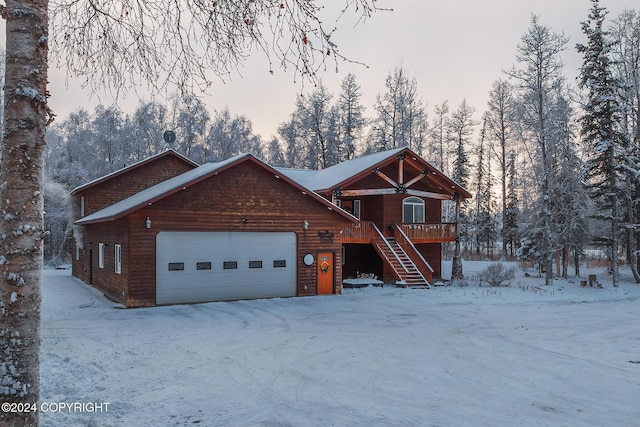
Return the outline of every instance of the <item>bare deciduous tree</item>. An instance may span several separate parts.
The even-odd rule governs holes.
[[[552,116],[551,111],[554,105],[554,88],[563,83],[563,64],[559,55],[564,49],[568,40],[563,34],[556,33],[550,28],[541,24],[537,16],[532,16],[531,24],[518,45],[516,58],[520,68],[515,67],[506,73],[515,80],[521,106],[521,120],[528,138],[534,148],[537,160],[536,175],[540,185],[538,196],[541,203],[540,213],[541,223],[537,239],[540,246],[541,257],[545,267],[545,284],[550,285],[553,278],[552,259],[554,251],[552,245],[552,212],[550,190],[550,147],[554,142],[550,136]]]
[[[343,80],[341,84],[341,91],[338,97],[337,104],[338,120],[340,129],[341,141],[342,157],[339,161],[351,159],[355,156],[355,152],[363,130],[367,122],[364,116],[364,107],[361,103],[361,92],[360,87],[356,82],[354,74],[349,73]]]
[[[407,77],[407,71],[401,67],[396,67],[393,72],[389,73],[385,81],[387,90],[384,94],[378,95],[375,107],[377,116],[373,121],[368,150],[372,152],[381,151],[397,147],[408,146],[420,154],[424,148],[424,142],[427,124],[425,105],[419,97],[416,79]]]
[[[502,213],[502,259],[505,260],[507,256],[507,245],[506,228],[507,202],[507,165],[508,161],[507,156],[509,145],[514,143],[511,141],[513,130],[512,130],[515,113],[515,109],[512,88],[509,82],[505,80],[499,80],[494,83],[490,92],[487,110],[485,114],[487,129],[487,138],[491,144],[491,148],[497,159],[500,170]]]
[[[126,89],[150,88],[159,93],[171,86],[188,89],[196,87],[202,90],[212,85],[214,78],[229,79],[252,51],[262,51],[271,63],[270,73],[276,68],[292,67],[303,76],[312,76],[326,67],[328,57],[335,61],[346,60],[332,40],[334,28],[327,28],[320,18],[323,7],[318,1],[298,0],[258,0],[215,1],[207,0],[174,1],[154,0],[97,0],[89,1],[53,0],[51,4],[52,24],[52,54],[67,67],[70,75],[84,77],[88,85],[94,88],[108,87],[117,92]],[[376,8],[374,0],[346,0],[343,12],[353,8],[366,20]]]

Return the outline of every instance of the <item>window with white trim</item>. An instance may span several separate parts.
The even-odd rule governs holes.
[[[425,205],[424,200],[417,197],[409,197],[403,200],[403,223],[407,224],[420,223],[425,223]]]
[[[353,200],[353,214],[356,218],[361,219],[361,201],[359,200]]]
[[[98,267],[100,268],[104,268],[104,243],[99,243],[99,248]]]
[[[115,273],[120,274],[121,274],[122,260],[121,249],[121,245],[117,244],[114,246],[115,250]]]

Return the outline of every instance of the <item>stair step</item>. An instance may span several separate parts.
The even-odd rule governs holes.
[[[404,250],[402,246],[392,237],[385,237],[388,245],[380,244],[376,245],[382,254],[384,254],[390,267],[395,271],[397,276],[404,279],[398,280],[402,282],[407,286],[429,286],[428,282],[422,275],[409,255]]]

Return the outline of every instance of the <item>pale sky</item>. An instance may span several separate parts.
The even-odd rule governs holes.
[[[392,7],[394,12],[378,12],[366,23],[353,27],[350,21],[345,21],[334,36],[343,54],[352,59],[367,64],[369,68],[353,64],[340,64],[338,74],[331,68],[319,76],[334,96],[338,95],[341,81],[348,72],[354,73],[361,88],[367,116],[372,116],[376,95],[385,91],[385,77],[397,66],[402,66],[417,82],[420,95],[430,116],[434,106],[448,100],[453,111],[463,99],[476,108],[476,121],[483,112],[493,82],[503,76],[502,70],[510,68],[515,62],[516,45],[529,26],[532,14],[539,15],[540,23],[570,37],[564,57],[566,64],[565,74],[573,81],[582,60],[575,50],[575,44],[586,42],[580,30],[580,22],[586,20],[592,2],[586,0],[378,0],[379,7]],[[269,74],[268,64],[261,53],[255,53],[245,65],[241,76],[235,76],[233,82],[212,87],[211,94],[202,96],[210,111],[228,106],[232,114],[244,114],[254,123],[254,130],[266,140],[276,133],[279,124],[285,121],[293,111],[296,96],[303,90],[299,77],[295,83],[292,71],[276,70],[274,75]],[[70,80],[65,88],[64,70],[51,69],[50,74],[50,105],[61,120],[80,106],[91,109],[99,103],[110,104],[110,98],[92,96],[81,89],[79,81]],[[609,10],[609,21],[626,8],[638,10],[637,2],[626,0],[602,0],[600,4]],[[130,97],[120,104],[125,113],[133,112],[138,98]],[[325,0],[326,4],[343,4],[342,0]],[[313,89],[308,83],[303,89],[307,93]]]

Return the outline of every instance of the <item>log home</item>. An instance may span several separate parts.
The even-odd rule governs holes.
[[[355,217],[247,153],[222,162],[203,165],[186,171],[171,170],[161,182],[144,189],[131,177],[149,175],[166,156],[159,156],[96,181],[98,184],[80,187],[72,193],[76,198],[84,198],[84,213],[75,221],[77,246],[73,262],[73,274],[101,291],[108,297],[129,307],[239,299],[312,295],[340,293],[342,272],[340,230],[357,221]],[[120,192],[122,180],[130,181],[134,188]],[[98,194],[109,202],[98,203]]]
[[[71,193],[76,198],[75,229],[77,246],[73,261],[73,274],[127,307],[271,297],[302,296],[341,293],[342,277],[353,277],[359,273],[375,273],[386,281],[412,285],[427,285],[441,275],[442,242],[456,241],[457,224],[441,222],[441,200],[464,199],[472,195],[406,147],[355,158],[321,171],[274,168],[248,154],[200,166],[172,151],[163,153],[80,187]]]
[[[359,273],[374,273],[386,282],[395,282],[410,285],[426,285],[442,275],[442,243],[455,241],[457,234],[457,223],[442,221],[442,200],[462,200],[470,198],[471,194],[408,148],[404,147],[356,158],[319,171],[289,169],[281,168],[280,171],[356,216],[360,221],[341,229],[340,236],[343,246],[343,277],[354,277]]]

